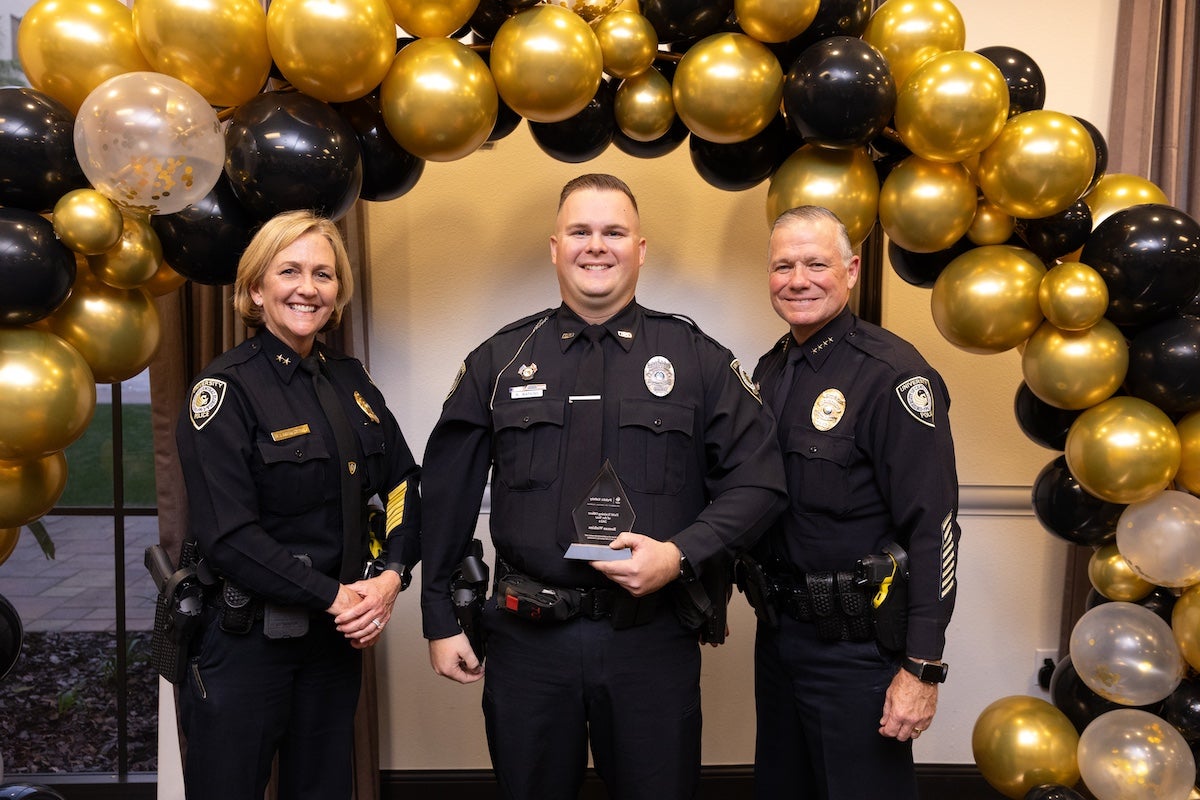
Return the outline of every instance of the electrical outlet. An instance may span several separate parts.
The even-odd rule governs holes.
[[[1040,680],[1042,672],[1048,660],[1052,666],[1058,662],[1058,653],[1057,649],[1042,649],[1040,648],[1035,650],[1035,662],[1033,676],[1033,685],[1043,688]],[[1047,676],[1047,686],[1049,679]]]

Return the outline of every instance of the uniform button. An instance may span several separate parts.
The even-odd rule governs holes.
[[[815,454],[819,451],[817,446],[810,446],[809,451],[810,453]]]
[[[303,451],[298,449],[294,452],[297,458],[302,458],[303,456]]]
[[[528,423],[530,420],[531,419],[527,416],[523,417],[523,423]]]
[[[654,421],[654,425],[657,426],[661,426],[662,422],[661,419],[655,419]]]

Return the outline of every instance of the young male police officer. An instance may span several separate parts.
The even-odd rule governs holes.
[[[957,483],[946,387],[912,345],[850,313],[846,303],[860,271],[843,224],[827,209],[809,206],[785,211],[774,224],[769,247],[769,284],[772,306],[791,329],[758,363],[754,376],[776,417],[788,480],[790,506],[754,549],[767,575],[769,613],[761,614],[756,643],[756,797],[842,800],[872,797],[900,800],[917,796],[911,744],[934,720],[938,686],[948,670],[940,660],[956,593]],[[874,554],[885,573],[869,581],[857,562]],[[904,551],[910,577],[904,597]],[[878,623],[871,618],[874,601],[880,600]]]
[[[564,186],[550,248],[563,303],[504,327],[467,357],[429,441],[424,460],[423,613],[433,669],[464,684],[484,677],[483,667],[456,621],[450,593],[451,577],[471,538],[489,469],[492,473],[490,527],[497,554],[498,590],[484,610],[487,666],[483,701],[490,752],[504,798],[568,798],[578,796],[590,743],[594,764],[614,798],[691,798],[697,789],[700,760],[700,655],[696,631],[677,616],[698,580],[754,541],[786,501],[781,459],[772,420],[732,355],[685,319],[648,310],[633,299],[646,248],[633,195],[623,181],[608,175],[583,175]],[[632,532],[621,532],[610,546],[629,555],[625,560],[569,560],[563,554],[577,538],[572,515],[607,459],[611,464],[637,517]],[[530,604],[530,598],[551,599],[545,608]]]

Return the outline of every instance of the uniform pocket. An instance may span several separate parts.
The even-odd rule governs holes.
[[[691,458],[695,410],[691,407],[657,400],[625,399],[621,401],[619,421],[619,476],[630,490],[654,494],[676,494],[684,487]]]
[[[841,517],[850,511],[849,472],[855,445],[853,437],[824,433],[801,427],[794,427],[788,432],[784,455],[787,466],[788,487],[793,510],[799,513],[819,513]]]
[[[559,459],[565,412],[563,399],[538,399],[499,405],[492,411],[495,431],[494,453],[497,469],[497,478],[512,490],[545,489],[557,479],[559,472]]]
[[[325,470],[329,467],[330,451],[323,439],[315,434],[311,433],[279,443],[258,441],[257,448],[264,467],[258,484],[262,510],[281,515],[295,515],[311,509],[324,501]]]

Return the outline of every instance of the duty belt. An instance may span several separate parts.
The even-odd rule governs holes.
[[[658,593],[635,599],[627,593],[614,588],[598,587],[567,588],[549,585],[517,572],[498,558],[494,594],[498,608],[530,620],[541,622],[562,622],[582,616],[592,620],[611,618],[613,627],[619,629],[644,624],[652,619],[659,603]]]
[[[875,638],[875,628],[871,610],[871,598],[866,587],[856,580],[856,573],[851,571],[826,571],[804,573],[797,577],[771,574],[768,589],[769,600],[781,611],[796,620],[816,624],[819,638],[824,641],[868,641]]]

